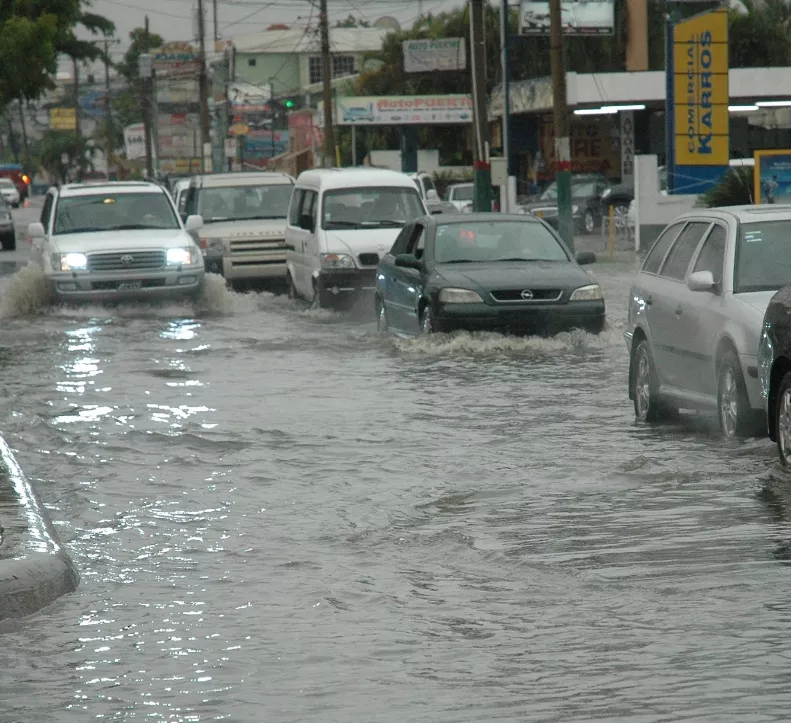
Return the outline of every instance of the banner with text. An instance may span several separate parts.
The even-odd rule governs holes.
[[[673,147],[670,186],[674,193],[702,193],[717,182],[729,167],[729,65],[728,42],[728,10],[724,8],[701,14],[675,24],[672,30],[672,60],[667,66],[673,77],[668,79],[668,111],[671,115]]]
[[[124,127],[124,144],[126,156],[128,160],[138,160],[146,157],[145,148],[144,124],[139,123]]]
[[[423,39],[404,40],[402,44],[403,52],[404,72],[409,73],[439,71],[449,71],[462,70],[466,68],[466,44],[464,38],[448,38],[435,40]]]
[[[561,0],[561,22],[564,36],[612,36],[614,31],[614,0]],[[519,31],[521,35],[548,35],[550,30],[550,18],[549,3],[536,0],[520,0]]]
[[[466,95],[434,95],[430,96],[351,97],[337,98],[334,121],[336,125],[356,126],[367,125],[408,125],[449,124],[472,123],[472,99]],[[318,125],[323,128],[323,104],[319,104],[318,113]]]

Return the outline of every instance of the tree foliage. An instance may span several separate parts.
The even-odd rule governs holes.
[[[335,27],[338,28],[358,28],[356,27],[366,28],[370,27],[370,23],[363,19],[357,18],[353,15],[349,14],[346,19],[337,21]]]
[[[114,24],[102,16],[89,12],[87,0],[1,0],[0,6],[0,108],[17,99],[26,100],[35,98],[52,86],[52,79],[56,73],[58,54],[65,54],[80,60],[101,57],[102,50],[90,42],[78,39],[76,29],[81,26],[92,33],[113,33]]]
[[[754,189],[754,168],[747,166],[731,167],[721,181],[706,192],[701,197],[704,206],[710,208],[737,205],[749,205],[754,203],[753,195]]]
[[[126,82],[125,87],[113,101],[113,109],[121,128],[131,124],[141,122],[143,118],[143,110],[141,106],[142,82],[139,77],[138,64],[139,56],[163,45],[164,40],[160,35],[149,33],[147,37],[145,28],[139,27],[132,30],[129,34],[131,43],[124,56],[123,60],[117,64],[117,70]]]
[[[94,149],[88,145],[86,138],[73,131],[53,130],[45,130],[41,138],[35,144],[33,151],[37,165],[44,169],[53,177],[65,183],[69,170],[75,168],[81,159],[84,166],[91,165],[90,156],[94,153]],[[67,159],[66,163],[63,162],[64,155]]]
[[[770,67],[791,65],[791,6],[784,0],[742,0],[744,11],[732,11],[730,15],[729,28],[729,67]]]

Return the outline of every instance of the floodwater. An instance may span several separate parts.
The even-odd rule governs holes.
[[[739,723],[788,720],[791,703],[791,487],[769,480],[775,452],[766,439],[724,445],[706,418],[686,417],[670,427],[636,427],[626,391],[627,360],[622,333],[631,266],[600,263],[592,268],[608,296],[610,328],[598,338],[576,333],[545,341],[484,335],[398,340],[376,334],[373,323],[313,310],[268,294],[232,294],[216,284],[199,306],[46,309],[37,306],[36,279],[0,278],[0,428],[43,497],[82,575],[81,588],[38,615],[2,626],[0,719],[3,723],[104,721],[459,722],[705,721]]]

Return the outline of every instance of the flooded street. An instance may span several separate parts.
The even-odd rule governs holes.
[[[766,439],[726,446],[706,419],[688,415],[678,424],[655,428],[635,427],[626,387],[628,362],[622,332],[632,265],[600,263],[590,268],[605,290],[610,328],[599,337],[572,333],[548,340],[476,335],[398,340],[377,335],[373,321],[356,321],[264,293],[234,294],[216,286],[198,311],[186,306],[45,311],[21,316],[8,301],[12,276],[0,276],[5,315],[0,321],[0,429],[45,501],[83,579],[79,590],[32,618],[4,625],[0,655],[0,722],[153,721],[457,723],[463,721],[786,721],[791,703],[791,522],[791,488],[768,480],[776,451]]]

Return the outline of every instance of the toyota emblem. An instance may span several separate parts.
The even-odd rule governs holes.
[[[521,298],[525,300],[529,300],[533,298],[534,296],[533,292],[530,290],[523,290],[521,293]]]
[[[134,260],[133,256],[129,255],[123,255],[120,260],[123,265],[128,266],[132,264]]]

